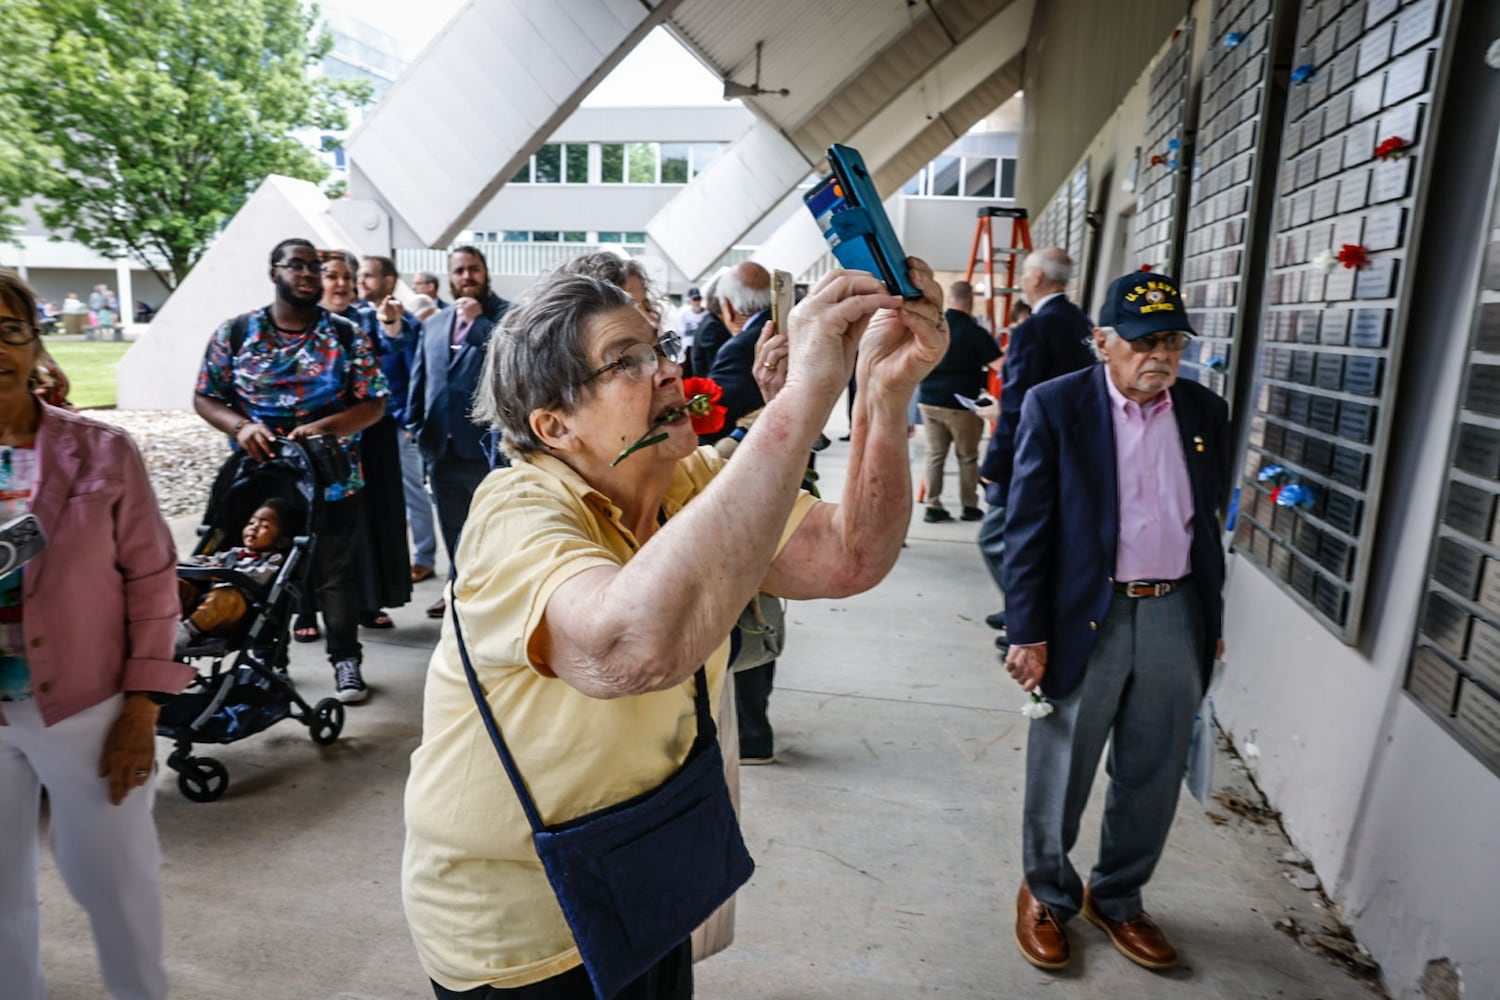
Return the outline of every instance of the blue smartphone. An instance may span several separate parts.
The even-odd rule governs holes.
[[[835,144],[827,150],[827,158],[834,172],[815,185],[803,199],[839,263],[847,269],[867,271],[879,277],[890,292],[908,299],[921,299],[922,293],[909,278],[906,258],[860,153],[851,147]]]

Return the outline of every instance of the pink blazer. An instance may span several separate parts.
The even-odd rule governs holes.
[[[173,660],[175,626],[180,616],[174,544],[149,483],[144,463],[131,438],[122,429],[42,403],[36,440],[37,476],[31,508],[47,537],[47,549],[24,568],[24,632],[34,700],[49,727],[122,691],[179,692],[193,678],[194,668]]]

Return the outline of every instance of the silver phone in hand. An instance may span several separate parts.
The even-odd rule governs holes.
[[[0,577],[5,575],[23,566],[46,549],[46,539],[38,519],[33,514],[27,513],[0,525]]]

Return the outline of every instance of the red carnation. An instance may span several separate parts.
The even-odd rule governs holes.
[[[1370,266],[1370,255],[1367,249],[1360,245],[1354,244],[1344,244],[1337,255],[1338,262],[1348,269],[1362,269]]]
[[[1164,165],[1166,161],[1164,157],[1160,154],[1151,154],[1149,161],[1149,166],[1157,166]]]
[[[1153,267],[1150,263],[1140,265],[1138,271],[1149,273],[1153,271]]]
[[[1374,150],[1374,156],[1379,159],[1386,160],[1396,159],[1404,156],[1412,143],[1403,137],[1393,135],[1380,142]]]
[[[687,398],[685,406],[696,434],[705,435],[716,433],[723,428],[727,415],[727,408],[718,404],[722,396],[722,388],[709,377],[691,377],[684,379],[684,391]]]

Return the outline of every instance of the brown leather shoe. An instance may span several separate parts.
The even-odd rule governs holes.
[[[1132,961],[1146,969],[1159,970],[1171,968],[1177,964],[1177,954],[1165,935],[1144,910],[1127,921],[1113,921],[1096,908],[1089,893],[1085,890],[1082,912],[1087,919],[1105,932],[1119,952]]]
[[[1023,957],[1034,966],[1049,971],[1063,970],[1068,964],[1070,955],[1068,940],[1061,924],[1051,910],[1035,899],[1023,881],[1017,899],[1016,943]]]

